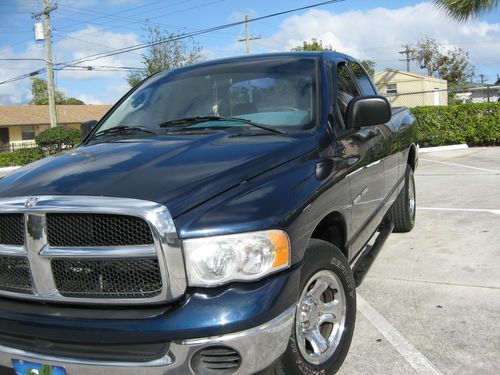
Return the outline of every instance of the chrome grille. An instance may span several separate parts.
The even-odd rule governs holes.
[[[153,244],[153,240],[150,228],[144,220],[136,217],[120,215],[98,214],[47,214],[47,235],[49,245],[59,247],[121,246],[128,245],[142,245]]]
[[[84,259],[76,260],[68,259],[52,260],[51,264],[56,286],[60,294],[67,297],[86,298],[148,298],[156,296],[161,293],[162,285],[161,275],[158,260],[151,258],[143,258],[141,259]]]
[[[25,294],[32,294],[32,285],[28,261],[25,257],[9,256],[0,256],[0,290]]]
[[[13,245],[24,245],[24,219],[22,214],[0,214],[0,244]]]
[[[0,198],[0,295],[20,298],[54,302],[88,303],[103,304],[137,304],[160,303],[180,297],[186,290],[186,280],[182,253],[173,221],[166,207],[150,201],[123,198],[72,196],[30,197]]]

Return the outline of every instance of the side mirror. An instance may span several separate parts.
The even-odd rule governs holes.
[[[92,120],[84,122],[80,126],[80,135],[82,142],[86,137],[93,129],[96,126],[98,122],[97,120]]]
[[[381,96],[361,96],[352,99],[348,106],[348,115],[347,128],[358,128],[368,126],[383,124],[389,122],[392,116],[390,104],[386,98]]]

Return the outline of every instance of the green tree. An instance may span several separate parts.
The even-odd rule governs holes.
[[[43,79],[39,78],[32,78],[32,86],[31,90],[32,94],[32,99],[29,104],[40,105],[48,105],[48,96],[47,81]],[[71,98],[66,98],[64,94],[60,90],[55,90],[55,101],[57,105],[66,104],[71,104],[84,105],[85,103],[78,99],[70,97]]]
[[[311,42],[303,41],[303,42],[302,46],[298,46],[291,49],[291,51],[333,51],[333,47],[330,45],[323,46],[321,39],[319,42],[316,38],[311,38]]]
[[[471,18],[475,18],[482,14],[489,12],[496,8],[499,4],[499,0],[434,0],[434,4],[439,8],[444,9],[447,14],[453,18],[461,22],[464,22]]]
[[[360,63],[369,75],[372,76],[375,74],[375,70],[376,64],[374,61],[370,60],[361,60]]]
[[[437,75],[441,78],[447,80],[450,87],[456,88],[466,82],[470,78],[474,76],[474,67],[470,64],[469,55],[468,53],[459,48],[454,48],[439,56],[437,60]]]
[[[61,104],[70,105],[85,105],[85,103],[81,100],[76,98],[70,97],[68,98],[64,98]]]
[[[447,80],[449,86],[453,88],[467,81],[470,77],[474,75],[474,66],[470,64],[469,54],[465,51],[459,48],[446,48],[433,38],[426,36],[411,48],[415,51],[412,58],[418,63],[422,69],[426,69],[429,76],[435,76]]]
[[[302,51],[333,51],[333,47],[330,45],[323,45],[321,39],[319,42],[316,38],[312,38],[310,42],[304,41],[303,42],[302,46],[298,46],[291,49],[291,51],[301,52]],[[376,63],[371,60],[363,60],[359,62],[364,68],[370,76],[375,75],[375,69]]]
[[[203,60],[201,52],[201,46],[192,38],[170,41],[166,42],[165,40],[169,40],[175,38],[179,34],[171,33],[157,26],[147,26],[147,42],[152,44],[142,56],[142,62],[144,66],[144,71],[130,71],[126,79],[131,87],[136,85],[145,78],[161,71],[192,64]]]
[[[50,154],[58,153],[65,149],[69,149],[80,143],[80,133],[78,130],[74,129],[64,126],[59,126],[45,130],[35,137],[36,142],[42,151],[45,155]]]
[[[421,69],[426,69],[428,76],[433,76],[437,69],[437,60],[441,55],[440,51],[441,47],[435,39],[425,36],[414,46],[412,46],[413,52],[412,59],[419,64]]]

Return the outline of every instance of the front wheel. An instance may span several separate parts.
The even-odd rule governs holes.
[[[327,242],[315,239],[311,239],[308,247],[307,256],[302,267],[300,296],[297,306],[294,328],[286,351],[272,374],[277,375],[285,375],[334,374],[341,366],[346,356],[351,343],[355,323],[356,307],[356,298],[355,285],[351,270],[345,258],[338,248]]]

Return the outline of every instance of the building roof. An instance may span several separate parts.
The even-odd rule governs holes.
[[[0,126],[19,125],[43,125],[50,124],[49,105],[23,105],[21,106],[0,106]],[[111,107],[110,105],[57,105],[58,124],[78,124],[90,120],[100,120]]]
[[[384,75],[388,73],[399,74],[404,75],[415,78],[426,80],[430,80],[448,82],[445,80],[437,77],[431,76],[426,75],[418,73],[401,71],[393,69],[386,68],[386,69],[374,74],[374,77],[377,76],[384,74]]]

